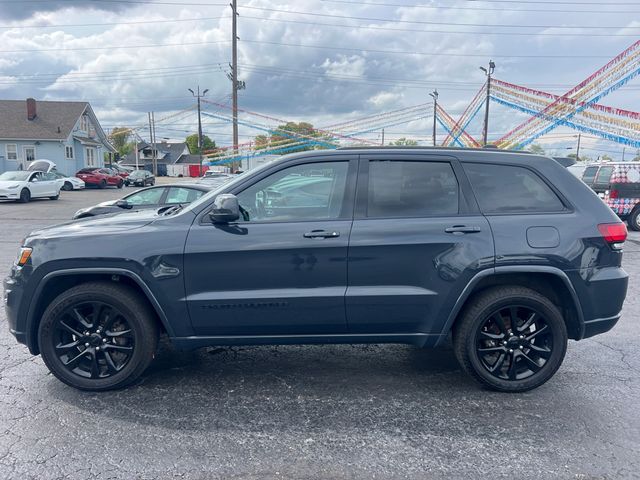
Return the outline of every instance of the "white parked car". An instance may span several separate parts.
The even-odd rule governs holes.
[[[77,190],[81,190],[85,188],[85,183],[82,179],[75,177],[70,177],[56,171],[49,172],[54,175],[59,182],[62,190],[66,191]]]
[[[27,170],[32,171],[39,171],[54,174],[56,178],[59,182],[62,190],[67,191],[85,189],[85,182],[76,176],[70,177],[61,173],[56,170],[56,164],[50,160],[44,159],[37,159],[30,163]]]
[[[47,173],[39,171],[30,171],[11,171],[0,174],[0,199],[17,200],[24,203],[28,202],[33,198],[49,198],[56,201],[59,197],[61,186],[57,178],[51,173]]]

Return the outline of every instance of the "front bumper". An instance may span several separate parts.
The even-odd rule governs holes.
[[[0,199],[11,200],[19,199],[20,195],[20,188],[16,188],[18,189],[4,189],[0,190]]]
[[[3,301],[10,331],[16,338],[19,343],[26,344],[26,332],[18,328],[18,313],[19,307],[22,301],[23,289],[19,278],[17,278],[16,271],[17,267],[14,265],[10,276],[4,279],[3,284],[4,290],[3,297]]]

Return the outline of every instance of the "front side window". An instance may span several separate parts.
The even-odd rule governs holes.
[[[327,162],[299,165],[283,169],[259,181],[239,194],[238,198],[244,221],[275,221],[279,222],[330,219],[340,218],[347,183],[348,161],[340,162]]]
[[[165,188],[153,188],[151,189],[145,190],[135,193],[124,198],[129,204],[134,205],[152,205],[159,204],[161,198]]]
[[[6,146],[6,150],[7,160],[17,160],[17,145],[15,144],[7,144]]]
[[[459,210],[459,192],[458,183],[450,164],[446,162],[404,161],[379,161],[370,161],[369,168],[367,211],[367,217],[413,217],[443,215],[456,215]]]
[[[464,168],[471,183],[472,187],[481,209],[485,213],[510,213],[553,212],[563,211],[565,207],[557,195],[535,172],[523,167],[505,165],[465,163]]]

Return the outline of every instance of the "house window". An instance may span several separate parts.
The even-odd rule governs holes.
[[[7,160],[17,160],[17,145],[15,144],[7,144],[6,147],[6,154]]]
[[[35,160],[36,154],[35,150],[35,146],[23,146],[24,160],[27,162],[31,162]]]
[[[68,159],[73,159],[74,157],[74,151],[73,146],[65,146],[65,158]]]
[[[91,167],[95,167],[96,165],[96,160],[95,149],[88,146],[85,150],[85,154],[86,166]]]
[[[89,126],[88,116],[84,115],[81,118],[81,122],[80,129],[83,131],[88,132]]]

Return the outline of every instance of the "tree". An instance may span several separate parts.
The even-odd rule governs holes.
[[[257,150],[263,149],[268,146],[269,140],[267,136],[265,135],[258,135],[254,138],[255,148]]]
[[[200,154],[202,153],[198,147],[198,134],[193,134],[186,137],[186,141],[190,154]],[[214,141],[209,137],[207,135],[203,135],[202,140],[203,151],[214,150],[216,149],[216,145]]]
[[[275,132],[266,141],[266,136],[262,135],[255,137],[256,148],[260,149],[265,148],[269,145],[275,148],[287,148],[288,145],[303,142],[312,142],[315,140],[322,142],[329,142],[330,138],[315,129],[312,124],[305,122],[287,122],[286,124],[278,126]],[[303,151],[328,148],[323,144],[316,145],[310,144],[296,148],[295,151]]]
[[[131,129],[124,127],[114,127],[111,132],[109,136],[109,140],[116,149],[118,153],[121,157],[126,155],[132,151],[134,147],[134,143],[128,141],[131,136]]]
[[[399,139],[390,143],[390,145],[397,146],[417,146],[418,142],[414,140],[405,138],[406,137],[403,137]]]
[[[605,154],[603,154],[600,158],[600,160],[605,161],[612,161],[613,159],[609,155]]]
[[[530,145],[528,151],[535,154],[544,155],[546,153],[544,149],[541,145],[537,144],[533,143],[535,144]]]

